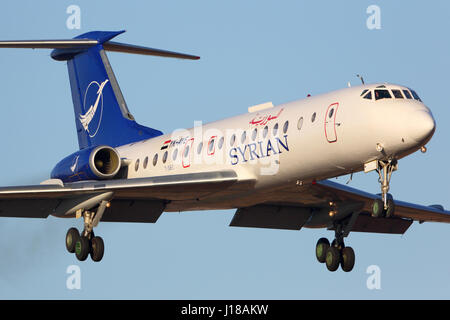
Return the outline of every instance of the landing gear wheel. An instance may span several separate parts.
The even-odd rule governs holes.
[[[73,253],[75,252],[75,246],[77,241],[80,236],[79,231],[75,228],[70,228],[67,232],[65,241],[66,243],[66,250],[67,248],[68,252]]]
[[[333,272],[337,270],[339,266],[340,262],[340,253],[337,247],[330,246],[327,251],[326,256],[326,265],[328,270]]]
[[[84,236],[80,236],[76,243],[75,248],[75,252],[76,256],[79,261],[82,261],[86,260],[91,250],[90,242],[88,238]]]
[[[100,237],[93,237],[91,241],[91,249],[90,253],[91,259],[96,262],[102,261],[101,260],[104,254],[104,243],[102,238]]]
[[[374,199],[372,205],[372,211],[371,213],[372,217],[376,218],[380,218],[383,217],[384,205],[383,201],[379,199]]]
[[[324,238],[320,238],[322,239],[319,239],[316,245],[316,256],[317,260],[321,263],[324,263],[326,260],[326,255],[327,251],[330,246],[328,239]]]
[[[387,202],[387,210],[385,210],[385,216],[388,218],[392,217],[394,215],[395,209],[395,205],[393,199],[388,199]]]
[[[349,272],[353,269],[355,261],[355,255],[354,250],[350,247],[345,247],[341,252],[341,267],[344,272]]]

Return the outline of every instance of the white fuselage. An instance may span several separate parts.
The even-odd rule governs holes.
[[[361,93],[366,89],[373,92],[378,86],[386,86],[381,90],[409,90],[405,87],[389,84],[374,84],[343,89],[323,94],[214,122],[116,148],[121,157],[129,160],[128,178],[133,178],[230,169],[237,171],[239,179],[255,181],[250,190],[236,190],[235,199],[231,205],[229,201],[220,202],[220,193],[211,196],[215,201],[196,202],[194,206],[187,201],[181,204],[168,205],[167,210],[218,209],[251,205],[253,198],[257,204],[263,194],[273,188],[294,183],[305,184],[315,180],[325,179],[363,170],[364,164],[377,159],[399,159],[421,148],[431,137],[435,128],[435,122],[429,109],[419,99],[393,98],[379,100],[362,98]]]

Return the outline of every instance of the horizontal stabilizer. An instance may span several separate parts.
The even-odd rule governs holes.
[[[163,50],[127,44],[109,41],[103,44],[103,48],[107,51],[120,52],[136,54],[156,56],[174,58],[184,59],[197,60],[201,57],[192,55]]]
[[[98,41],[89,39],[68,39],[64,40],[30,40],[8,41],[0,41],[0,48],[15,48],[50,49],[60,49],[79,48],[79,49],[92,47],[98,44]]]
[[[101,39],[79,38],[73,39],[51,40],[22,40],[0,41],[0,48],[20,48],[43,49],[70,49],[77,53],[84,50],[99,44],[103,44],[103,49],[107,51],[146,55],[172,58],[196,60],[200,59],[199,56],[164,50],[116,42],[110,41],[102,41]],[[56,54],[51,55],[55,58],[60,52],[56,52]],[[65,51],[66,53],[72,51]]]

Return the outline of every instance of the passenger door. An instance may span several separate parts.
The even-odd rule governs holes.
[[[329,143],[333,143],[337,141],[336,124],[336,115],[338,110],[339,104],[340,103],[334,103],[330,105],[329,105],[327,109],[327,111],[325,115],[325,136],[327,140]]]

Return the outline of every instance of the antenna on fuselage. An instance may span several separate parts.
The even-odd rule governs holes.
[[[365,84],[363,77],[361,75],[357,74],[356,76],[360,79],[363,85]]]

